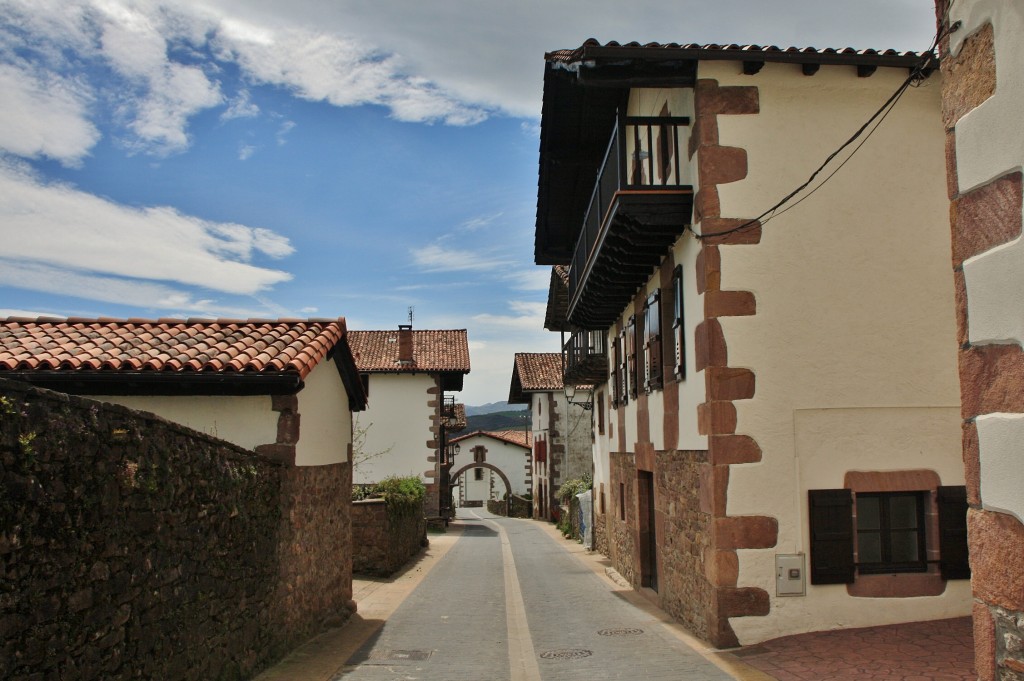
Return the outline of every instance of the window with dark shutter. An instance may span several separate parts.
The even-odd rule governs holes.
[[[624,406],[629,403],[628,369],[627,329],[623,329],[618,338],[619,356],[618,385],[618,397],[620,405]]]
[[[937,490],[937,499],[939,524],[940,570],[943,579],[969,579],[971,574],[968,558],[967,527],[967,503],[965,486],[940,486]]]
[[[850,489],[808,490],[809,507],[811,584],[834,584],[853,583],[855,575],[854,567],[853,496]]]
[[[634,315],[629,318],[625,332],[626,336],[627,372],[627,378],[629,395],[633,398],[637,398],[639,390],[638,379],[638,346],[636,317]]]
[[[925,519],[924,510],[927,493],[917,492],[858,492],[856,496],[857,567],[860,574],[911,572],[923,572],[927,570]]]
[[[673,308],[672,331],[674,343],[674,374],[677,380],[684,380],[686,375],[685,356],[685,343],[683,302],[683,274],[682,265],[675,267],[672,283],[673,293]]]
[[[644,309],[644,390],[649,393],[653,390],[662,388],[662,344],[660,328],[661,324],[660,299],[660,291],[654,290],[647,299]]]

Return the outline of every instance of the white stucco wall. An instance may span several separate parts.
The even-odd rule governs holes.
[[[267,395],[251,396],[99,396],[92,399],[123,405],[130,408],[154,413],[164,418],[228,441],[248,449],[276,442],[279,413],[272,410],[272,398]],[[345,389],[333,359],[319,363],[306,379],[304,387],[297,396],[300,419],[300,437],[296,447],[296,465],[304,466],[323,465],[347,461],[348,444],[351,440],[351,414]]]
[[[963,0],[952,5],[949,22],[962,21],[964,25],[950,38],[950,51],[958,54],[965,39],[987,23],[993,24],[996,67],[996,89],[995,94],[956,122],[956,157],[959,192],[965,193],[1024,166],[1024,130],[1020,124],[1020,103],[1024,98],[1024,46],[1020,38],[1024,31],[1024,16],[1018,3],[996,0]],[[1024,237],[1012,241],[965,260],[963,266],[967,297],[968,336],[973,345],[996,344],[1024,344],[1024,314],[1020,302],[1024,289]],[[1024,523],[1024,464],[1020,452],[1020,442],[1024,441],[1024,419],[1018,414],[993,413],[977,418],[980,461],[980,496],[984,508],[1012,514]]]
[[[91,398],[99,401],[123,405],[132,409],[151,412],[169,420],[233,443],[247,449],[253,449],[259,445],[276,443],[277,434],[278,413],[272,410],[272,398],[267,395],[252,396],[96,396]]]
[[[473,449],[479,445],[486,449],[485,462],[498,467],[508,477],[513,494],[522,495],[529,491],[529,481],[526,470],[528,449],[524,447],[483,435],[475,435],[458,441],[461,453],[455,457],[454,472],[473,462]],[[493,499],[504,499],[505,484],[498,475],[488,469],[484,469],[484,481],[476,481],[473,470],[466,471],[457,483],[465,489],[465,499],[472,500],[487,499],[489,494],[493,492]],[[491,483],[493,477],[493,490]]]
[[[355,483],[362,484],[378,482],[389,476],[418,475],[425,483],[433,481],[425,476],[425,472],[434,469],[428,458],[436,455],[436,450],[426,445],[436,437],[430,429],[436,408],[428,406],[429,401],[441,399],[439,395],[432,395],[427,392],[436,385],[434,379],[428,374],[370,374],[368,406],[365,411],[353,414],[354,429],[366,431],[363,452],[371,457],[361,461],[356,457],[353,474]]]
[[[298,395],[298,408],[300,416],[300,437],[296,447],[296,465],[305,466],[325,465],[348,461],[352,430],[352,413],[349,409],[348,396],[333,359],[319,363],[307,377],[303,389]]]
[[[945,485],[963,484],[953,290],[951,277],[939,78],[937,74],[919,88],[911,88],[875,134],[845,168],[811,198],[764,226],[760,245],[722,247],[722,290],[752,290],[758,303],[756,316],[721,318],[731,366],[752,368],[756,376],[755,398],[736,402],[739,433],[753,436],[764,452],[761,463],[730,467],[728,515],[768,515],[779,520],[778,546],[768,550],[739,550],[739,586],[759,586],[771,594],[771,615],[730,620],[743,644],[797,632],[950,616],[970,613],[969,583],[950,580],[942,597],[906,599],[851,598],[844,585],[808,586],[805,598],[775,598],[775,553],[807,553],[807,488],[842,488],[847,470],[935,469]],[[721,85],[751,85],[760,87],[760,114],[718,116],[720,144],[748,150],[748,178],[718,187],[724,217],[754,217],[797,186],[887,99],[907,74],[904,69],[880,69],[870,78],[858,78],[853,67],[824,67],[813,77],[804,77],[796,65],[767,64],[757,76],[743,76],[738,63],[702,63],[700,77],[717,79]]]

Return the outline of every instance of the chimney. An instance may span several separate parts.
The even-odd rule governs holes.
[[[399,350],[398,361],[399,365],[410,366],[415,364],[414,356],[412,328],[412,324],[401,324],[399,327]]]

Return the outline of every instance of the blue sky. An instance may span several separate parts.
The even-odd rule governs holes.
[[[506,399],[514,351],[557,351],[559,337],[542,329],[549,270],[532,264],[540,97],[544,51],[578,46],[585,40],[740,43],[923,50],[935,27],[929,0],[778,0],[721,0],[711,3],[688,0],[519,0],[513,3],[484,0],[174,0],[0,0],[0,316],[171,317],[346,317],[351,329],[394,328],[415,307],[415,328],[468,328],[473,370],[459,399],[476,405]]]

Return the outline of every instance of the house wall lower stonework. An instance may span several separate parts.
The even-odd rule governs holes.
[[[636,500],[637,472],[635,460],[631,453],[612,452],[610,456],[611,506],[606,514],[607,555],[615,569],[634,587],[639,588],[641,579],[639,567],[638,544],[638,510]]]
[[[735,557],[715,550],[712,545],[713,519],[706,506],[706,500],[702,505],[703,480],[709,467],[707,451],[682,451],[656,452],[655,465],[655,490],[659,569],[658,590],[660,606],[703,640],[714,640],[712,628],[718,623],[714,616],[718,585],[726,585],[735,580]]]
[[[353,555],[352,568],[354,573],[385,576],[389,576],[400,569],[426,545],[426,522],[421,508],[392,511],[384,499],[367,499],[352,503],[352,535]]]
[[[1024,432],[1024,320],[1019,293],[1024,264],[1021,167],[1024,163],[1024,136],[1019,123],[1024,94],[1019,68],[1024,52],[1020,39],[1024,23],[1018,4],[1007,0],[943,0],[935,4],[941,26],[960,25],[943,45],[943,119],[946,136],[947,192],[951,202],[952,266],[955,285],[963,430],[963,453],[970,510],[968,532],[974,601],[975,665],[980,680],[1024,679],[1024,648],[1020,623],[1024,620],[1024,466],[1020,445]]]
[[[348,506],[351,481],[347,464],[306,468],[291,467],[152,415],[0,380],[0,563],[5,595],[0,604],[0,678],[14,680],[73,675],[77,679],[132,679],[249,678],[328,625],[342,623],[352,611]]]

